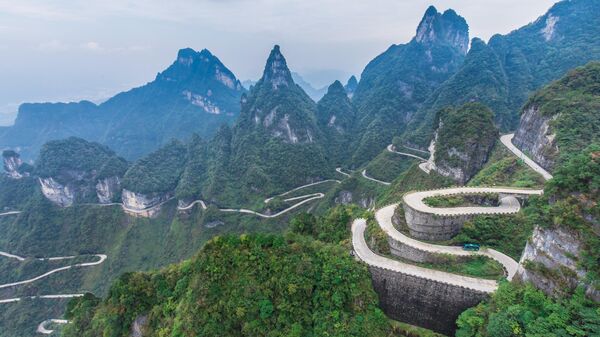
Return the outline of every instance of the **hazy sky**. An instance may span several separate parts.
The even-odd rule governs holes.
[[[410,41],[427,6],[434,5],[440,11],[452,8],[465,18],[470,26],[471,37],[477,36],[487,40],[495,33],[507,33],[534,20],[549,8],[556,0],[294,0],[84,0],[0,0],[0,125],[11,124],[18,106],[21,102],[73,101],[84,99],[99,101],[117,92],[141,85],[154,79],[155,75],[171,64],[180,48],[209,49],[242,80],[259,78],[272,44],[280,44],[290,67],[316,86],[326,85],[336,79],[344,81],[352,74],[359,75],[367,62],[391,45]]]

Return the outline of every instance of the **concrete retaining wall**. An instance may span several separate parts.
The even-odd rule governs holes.
[[[489,296],[485,293],[461,287],[445,284],[418,277],[370,266],[369,269],[371,273],[374,289],[379,294],[380,307],[390,318],[411,324],[427,328],[449,336],[453,336],[456,328],[455,322],[459,315],[465,310],[476,305]]]
[[[450,239],[459,232],[465,222],[473,218],[473,215],[445,216],[440,216],[432,214],[420,212],[404,204],[403,207],[405,214],[406,222],[412,237],[416,239],[433,241],[446,240]]]

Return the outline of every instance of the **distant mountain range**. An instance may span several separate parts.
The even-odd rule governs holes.
[[[75,103],[42,103],[21,105],[14,126],[0,129],[0,148],[13,148],[18,150],[24,158],[30,159],[35,157],[41,145],[50,140],[75,136],[100,142],[110,147],[128,159],[135,159],[157,148],[172,138],[186,138],[196,133],[203,137],[211,138],[221,124],[232,124],[239,114],[239,101],[242,94],[246,91],[233,73],[206,49],[199,52],[189,49],[181,49],[171,66],[156,76],[155,80],[143,86],[118,94],[99,105],[86,101]]]

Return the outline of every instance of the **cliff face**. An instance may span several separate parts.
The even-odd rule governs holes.
[[[66,186],[58,183],[54,178],[50,177],[48,178],[39,178],[40,187],[43,194],[46,198],[55,204],[61,207],[68,207],[73,205],[75,198],[75,194],[72,187]]]
[[[521,118],[520,124],[513,140],[514,145],[530,156],[534,161],[547,170],[552,171],[555,165],[559,150],[555,140],[556,134],[550,129],[550,122],[559,116],[546,116],[541,114],[538,106],[529,106],[524,112]]]
[[[121,191],[121,181],[119,177],[115,176],[98,180],[96,184],[96,194],[100,203],[105,204],[117,201]]]
[[[171,193],[157,193],[145,194],[133,192],[123,188],[122,195],[123,210],[127,213],[134,216],[151,217],[155,217],[160,211],[160,205],[173,197]]]
[[[49,200],[60,207],[69,207],[76,203],[94,203],[107,204],[118,201],[118,197],[121,191],[120,178],[116,176],[96,180],[90,177],[84,172],[71,172],[70,179],[65,179],[64,175],[59,178],[55,177],[43,177],[38,178],[43,195]]]
[[[530,282],[549,295],[556,296],[564,295],[565,292],[571,291],[581,283],[586,274],[585,270],[578,266],[578,260],[581,256],[582,248],[584,244],[577,233],[563,228],[553,228],[549,229],[536,227],[522,254],[518,276],[524,281]],[[586,294],[595,301],[600,301],[600,291],[589,285],[586,285]]]
[[[19,154],[13,151],[3,151],[3,161],[4,169],[6,173],[10,178],[15,179],[19,179],[25,176],[29,176],[29,172],[23,170],[23,163],[20,158]]]
[[[464,184],[480,170],[486,162],[498,136],[498,132],[493,123],[493,114],[486,106],[476,103],[468,103],[456,109],[449,108],[440,113],[439,122],[435,144],[435,150],[432,168],[442,175],[451,178],[459,183]]]

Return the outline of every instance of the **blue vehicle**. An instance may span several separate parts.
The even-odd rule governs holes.
[[[463,250],[470,251],[479,251],[480,247],[480,245],[479,244],[469,243],[465,243],[463,246]]]

